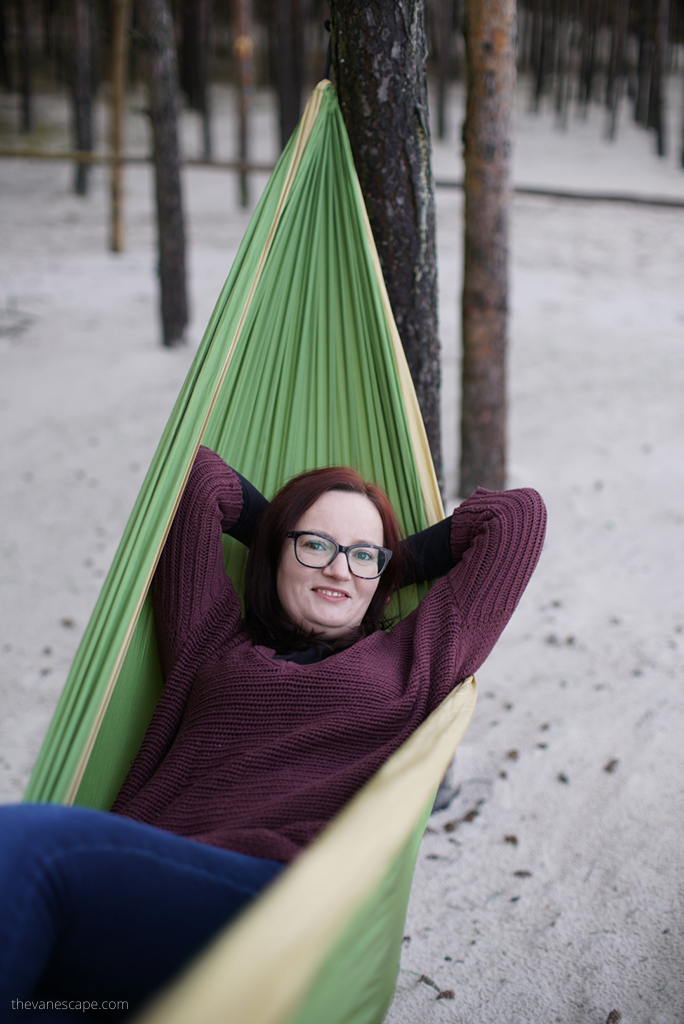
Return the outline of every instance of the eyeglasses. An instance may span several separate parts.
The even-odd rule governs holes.
[[[372,579],[379,577],[387,566],[392,555],[392,551],[383,547],[369,544],[345,546],[339,544],[330,538],[321,534],[301,531],[289,531],[286,536],[293,539],[296,559],[304,566],[314,568],[322,568],[331,565],[340,552],[345,553],[350,572],[359,578]]]

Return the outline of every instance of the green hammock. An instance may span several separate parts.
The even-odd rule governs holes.
[[[81,804],[108,810],[140,743],[162,687],[149,591],[150,582],[200,442],[214,449],[269,496],[297,472],[327,464],[351,464],[386,489],[407,534],[423,528],[444,515],[422,421],[385,289],[341,114],[331,84],[319,84],[259,203],[163,435],[79,649],[26,793],[26,800]],[[211,952],[188,979],[191,991],[198,970],[204,996],[221,991],[205,1014],[195,1002],[185,1019],[247,1021],[369,1022],[381,1020],[392,993],[413,865],[431,798],[473,711],[473,682],[451,695],[279,882],[227,933],[228,954]],[[304,945],[263,1008],[264,982],[254,1012],[245,1000],[245,951],[271,950],[273,972],[297,949],[296,932]],[[241,585],[245,549],[226,537],[225,560],[231,578]],[[303,910],[295,895],[309,892],[316,876],[323,889]],[[402,593],[401,613],[413,607],[420,592]],[[353,975],[330,976],[331,964],[353,966]],[[158,1019],[169,1020],[170,1008],[165,1004]],[[337,890],[329,907],[322,894]],[[184,998],[176,992],[172,1004],[181,1006]]]

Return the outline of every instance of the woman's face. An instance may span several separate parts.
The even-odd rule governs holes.
[[[340,638],[361,623],[379,583],[379,579],[365,579],[354,576],[349,570],[346,555],[340,551],[331,564],[322,568],[311,568],[300,564],[295,555],[294,540],[289,538],[285,541],[277,575],[277,593],[282,607],[293,623],[307,632],[313,631],[330,640]],[[344,546],[367,543],[382,546],[384,538],[381,516],[375,506],[365,495],[342,491],[327,491],[305,512],[295,526],[293,530],[321,533]]]

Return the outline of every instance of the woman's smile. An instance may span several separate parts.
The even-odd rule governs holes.
[[[343,591],[319,588],[321,587],[312,588],[315,592],[326,599],[336,601],[349,599],[349,594]]]

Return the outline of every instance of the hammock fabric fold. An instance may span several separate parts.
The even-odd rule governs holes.
[[[113,801],[144,734],[162,686],[149,592],[151,580],[200,442],[214,449],[269,496],[295,473],[328,464],[351,464],[386,490],[408,534],[443,517],[437,483],[413,387],[391,311],[338,104],[329,81],[319,84],[257,207],[155,455],[79,649],[26,793],[26,800],[78,804],[107,809]],[[465,684],[442,705],[263,900],[230,933],[247,937],[228,941],[228,961],[214,975],[233,979],[233,995],[249,973],[235,951],[251,949],[252,928],[266,950],[258,925],[265,917],[264,934],[278,937],[281,958],[287,952],[293,928],[293,892],[303,894],[313,876],[326,889],[335,888],[337,902],[321,920],[322,894],[296,919],[307,922],[297,960],[305,968],[288,970],[296,985],[282,982],[268,1012],[239,1003],[227,1014],[224,992],[213,1016],[194,1005],[184,1017],[199,1020],[359,1022],[381,1020],[393,989],[413,863],[432,795],[472,712],[475,684]],[[349,980],[330,981],[328,963],[355,965],[354,992],[367,992],[344,1016],[335,1016],[329,1003],[331,991],[338,1009],[349,1003]],[[226,538],[226,568],[239,587],[244,568],[245,549]],[[376,959],[357,940],[379,931]],[[402,595],[401,610],[405,614],[421,596],[417,588]],[[375,818],[391,840],[377,843]],[[366,973],[371,962],[381,982]],[[412,799],[399,798],[406,783]],[[351,852],[366,851],[359,864]]]

